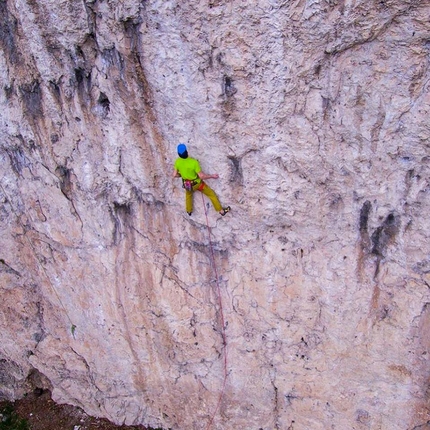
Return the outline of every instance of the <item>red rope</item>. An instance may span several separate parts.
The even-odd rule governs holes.
[[[222,301],[221,292],[217,270],[211,238],[211,230],[209,225],[208,214],[205,204],[204,200],[203,193],[201,193],[206,219],[207,226],[208,230],[208,236],[210,248],[212,263],[216,281],[218,298],[219,310],[220,317],[222,330],[221,331],[223,343],[224,357],[224,375],[222,388],[219,397],[215,411],[214,411],[206,429],[209,430],[213,423],[216,414],[220,406],[224,393],[226,385],[227,375],[227,347],[224,318]]]

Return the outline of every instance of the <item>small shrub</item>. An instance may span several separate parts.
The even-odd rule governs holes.
[[[6,405],[0,409],[0,430],[29,430],[30,428],[27,422],[27,420],[19,418],[11,405]]]

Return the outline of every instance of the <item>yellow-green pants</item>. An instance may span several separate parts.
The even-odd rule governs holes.
[[[204,182],[204,187],[200,191],[210,199],[214,208],[218,212],[222,210],[222,207],[214,191]],[[185,195],[186,211],[190,214],[193,210],[193,195],[194,191],[198,191],[201,186],[201,182],[193,186],[193,191],[185,191]]]

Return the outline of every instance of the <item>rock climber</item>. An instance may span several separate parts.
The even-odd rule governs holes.
[[[178,145],[177,150],[179,157],[175,162],[174,167],[173,178],[180,177],[182,178],[183,188],[185,188],[185,198],[186,212],[191,216],[193,209],[193,191],[200,191],[210,199],[216,211],[217,211],[223,216],[231,210],[230,206],[222,207],[215,192],[203,181],[206,179],[219,179],[219,174],[206,174],[202,172],[198,160],[189,157],[186,145],[182,143]]]

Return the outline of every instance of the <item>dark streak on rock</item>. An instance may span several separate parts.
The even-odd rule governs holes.
[[[20,55],[18,50],[17,50],[15,38],[17,34],[17,29],[18,25],[17,20],[14,16],[10,14],[7,5],[7,1],[0,1],[0,45],[3,49],[5,53],[5,57],[13,64],[19,63]]]
[[[231,161],[232,167],[232,169],[229,181],[236,184],[237,185],[243,185],[243,173],[241,163],[241,158],[234,156],[228,156],[227,158]]]
[[[28,160],[23,151],[22,148],[18,147],[11,147],[6,149],[6,151],[9,157],[11,164],[12,168],[17,175],[20,176],[24,167],[28,167],[30,164],[29,160]]]
[[[17,270],[13,269],[10,265],[6,263],[4,259],[1,258],[0,261],[0,272],[4,271],[4,272],[15,275],[15,276],[20,277],[21,277],[21,275]]]
[[[74,69],[75,76],[74,76],[78,91],[79,96],[84,105],[89,104],[90,99],[91,83],[92,79],[91,78],[91,71],[87,71],[80,67]]]
[[[223,91],[226,96],[229,97],[233,96],[237,91],[238,90],[234,87],[232,78],[228,76],[224,76],[224,78]]]
[[[13,84],[8,84],[10,85],[5,85],[4,88],[6,99],[10,100],[14,92],[14,88]]]
[[[123,234],[124,234],[125,228],[131,224],[132,214],[132,210],[131,203],[127,202],[123,203],[114,202],[113,207],[111,211],[114,221],[114,226],[113,239],[115,244],[119,243]]]
[[[385,250],[389,243],[393,241],[399,230],[400,224],[400,217],[392,213],[390,213],[386,218],[381,226],[376,229],[372,235],[371,239],[373,247],[372,248],[371,253],[378,256],[383,256]]]
[[[72,199],[71,192],[72,194],[72,191],[71,170],[63,166],[59,166],[56,168],[56,172],[60,180],[60,189],[63,194],[67,199],[71,201]]]
[[[42,90],[39,81],[33,80],[32,82],[25,84],[21,85],[19,88],[22,98],[24,105],[24,110],[25,114],[29,115],[31,119],[44,116],[43,115]]]
[[[372,206],[370,201],[365,201],[360,211],[359,220],[359,227],[360,241],[359,254],[357,259],[357,263],[358,273],[359,280],[362,280],[364,269],[364,264],[366,255],[370,252],[370,238],[368,230],[369,216]]]
[[[130,38],[130,47],[131,51],[133,51],[137,50],[139,41],[139,28],[141,24],[141,20],[129,19],[123,21],[123,23],[124,31],[127,37]]]
[[[101,55],[104,61],[110,66],[115,66],[119,71],[121,77],[123,77],[124,76],[125,68],[124,58],[118,50],[114,48],[110,48],[112,49],[106,49],[101,52]]]
[[[60,104],[61,106],[61,91],[60,87],[58,83],[51,80],[48,84],[49,84],[49,88],[55,99],[59,106]]]
[[[366,201],[363,205],[361,210],[360,213],[360,232],[362,232],[367,231],[368,225],[369,213],[372,207],[370,201]]]
[[[98,105],[100,106],[103,118],[107,117],[110,111],[110,101],[106,94],[102,92],[101,91],[98,100]]]

